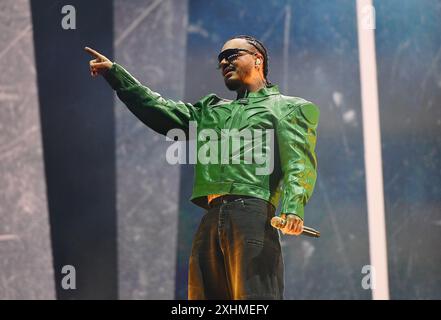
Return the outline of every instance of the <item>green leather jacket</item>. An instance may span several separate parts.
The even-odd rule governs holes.
[[[144,123],[158,133],[166,135],[170,129],[177,128],[189,133],[190,121],[197,123],[197,151],[205,141],[199,141],[199,135],[203,129],[213,129],[222,136],[225,129],[236,129],[240,132],[246,128],[251,130],[258,129],[265,130],[272,129],[274,139],[273,150],[267,140],[263,139],[262,150],[273,152],[273,170],[267,174],[256,174],[256,168],[265,166],[257,163],[238,163],[222,161],[220,151],[216,157],[220,160],[204,164],[197,160],[195,168],[195,178],[191,201],[203,208],[207,208],[207,194],[230,194],[254,196],[270,202],[277,208],[281,196],[281,213],[294,214],[304,219],[304,207],[313,192],[317,173],[317,162],[315,153],[316,133],[319,117],[319,109],[312,103],[300,98],[281,95],[277,85],[270,85],[256,92],[249,92],[244,98],[232,101],[221,98],[214,94],[207,95],[194,104],[165,99],[157,93],[142,85],[121,66],[114,63],[111,69],[105,74],[105,78],[125,105]],[[237,155],[244,156],[247,137],[243,137],[244,145],[233,154],[234,148],[227,149],[227,160]]]

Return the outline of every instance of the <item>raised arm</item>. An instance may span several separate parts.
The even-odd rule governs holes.
[[[122,102],[127,106],[130,111],[149,127],[159,133],[166,135],[169,130],[175,128],[179,128],[186,131],[189,126],[189,121],[198,121],[199,116],[202,104],[210,97],[208,96],[194,104],[186,103],[169,99],[165,99],[159,94],[144,86],[119,64],[113,63],[103,55],[93,49],[86,47],[85,50],[96,58],[90,61],[90,70],[93,77],[101,74],[115,91]]]

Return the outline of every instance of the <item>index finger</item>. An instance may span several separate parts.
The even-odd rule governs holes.
[[[103,56],[99,53],[91,48],[87,47],[85,47],[84,50],[90,54],[98,58],[102,58]]]

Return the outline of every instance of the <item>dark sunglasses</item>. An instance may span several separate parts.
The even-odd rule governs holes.
[[[253,55],[256,54],[256,53],[246,49],[237,48],[233,48],[231,49],[227,49],[221,52],[218,56],[218,68],[221,68],[220,64],[225,58],[228,62],[232,62],[233,61],[240,56],[240,52],[245,52]]]

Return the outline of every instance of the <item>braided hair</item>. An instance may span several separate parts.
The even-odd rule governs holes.
[[[244,39],[251,45],[256,48],[259,53],[264,57],[263,68],[264,74],[264,78],[266,82],[266,86],[271,85],[270,80],[269,82],[267,78],[268,72],[268,55],[267,50],[263,44],[262,42],[251,36],[247,35],[238,35],[229,39],[229,40],[236,39]]]

